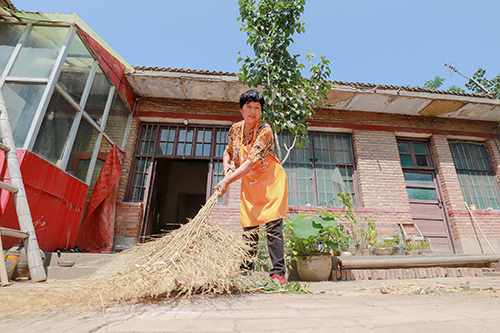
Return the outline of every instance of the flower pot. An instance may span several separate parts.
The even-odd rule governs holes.
[[[329,278],[332,271],[332,259],[330,253],[313,253],[309,254],[297,254],[297,268],[299,276],[302,281],[327,281]]]
[[[392,255],[393,253],[393,249],[391,248],[375,248],[374,251],[376,255]]]

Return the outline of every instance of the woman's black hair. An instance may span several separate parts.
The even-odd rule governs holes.
[[[259,102],[261,105],[262,110],[264,107],[264,97],[258,90],[252,89],[247,91],[240,96],[240,109],[246,104],[252,102]]]

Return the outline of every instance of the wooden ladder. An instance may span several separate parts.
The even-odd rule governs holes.
[[[402,233],[405,243],[410,243],[413,241],[420,241],[428,244],[430,249],[432,249],[431,243],[428,239],[424,237],[417,224],[418,223],[412,222],[398,222],[398,224],[402,232]],[[418,234],[418,236],[408,235],[405,228],[406,226],[413,227],[413,231],[415,229]]]
[[[0,255],[1,253],[0,274],[1,282],[2,286],[9,284],[3,254],[3,248],[1,245],[1,235],[18,237],[25,240],[23,242],[25,248],[31,280],[35,282],[41,282],[47,279],[31,216],[20,168],[12,132],[5,102],[2,93],[0,89],[0,135],[2,142],[0,149],[5,152],[5,159],[10,180],[10,185],[0,181],[0,188],[8,191],[12,193],[15,205],[21,232],[11,229],[2,228],[0,234]]]

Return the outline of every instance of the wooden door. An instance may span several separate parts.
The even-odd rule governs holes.
[[[418,226],[424,237],[427,237],[431,242],[435,253],[442,254],[450,254],[454,253],[451,235],[449,229],[449,225],[443,205],[442,196],[439,185],[436,178],[435,168],[431,152],[427,140],[407,139],[398,139],[398,147],[410,205],[413,220]]]
[[[430,171],[424,172],[418,172],[413,171],[404,171],[405,181],[413,220],[418,226],[424,237],[428,238],[431,242],[434,252],[440,254],[448,254],[453,253],[453,248],[449,232],[440,192],[436,180],[434,172]]]

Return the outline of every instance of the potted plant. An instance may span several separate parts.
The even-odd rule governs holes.
[[[339,242],[345,242],[348,236],[341,231],[335,218],[340,216],[339,212],[332,214],[325,210],[317,209],[316,214],[296,214],[285,221],[285,229],[287,253],[287,261],[290,267],[292,259],[297,262],[297,268],[300,279],[304,281],[321,281],[328,280],[332,270],[332,253],[339,251]]]
[[[343,206],[345,217],[348,221],[347,228],[351,237],[350,242],[350,249],[353,254],[362,255],[370,255],[371,251],[371,248],[374,248],[378,241],[376,226],[374,220],[378,214],[376,213],[371,217],[359,217],[354,211],[354,205],[350,194],[346,193],[338,193],[339,199]]]
[[[376,255],[392,255],[395,251],[395,249],[399,249],[399,245],[401,241],[400,236],[398,235],[393,235],[392,237],[386,238],[381,241],[378,242],[375,246],[374,251]]]
[[[407,254],[412,255],[417,255],[421,254],[425,251],[429,251],[432,252],[430,243],[428,239],[413,239],[406,243],[406,244],[404,248]]]

